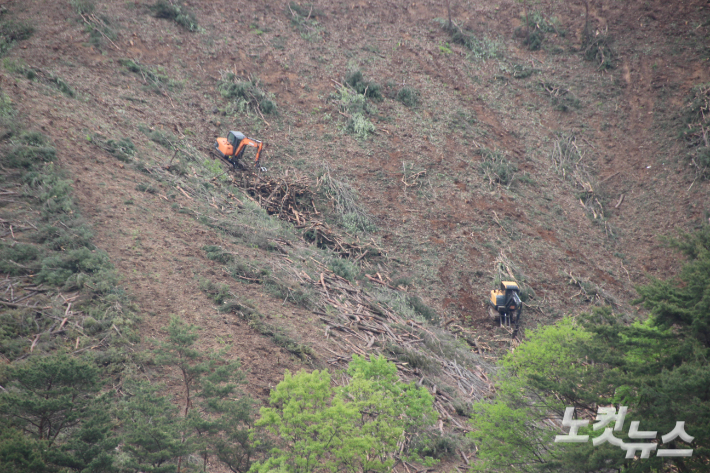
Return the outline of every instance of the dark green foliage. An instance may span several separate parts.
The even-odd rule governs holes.
[[[65,95],[69,97],[74,98],[75,94],[74,90],[62,79],[56,76],[50,74],[47,80],[50,84],[56,88]]]
[[[305,359],[314,354],[308,345],[300,344],[292,339],[280,329],[264,322],[262,314],[250,304],[237,300],[226,285],[218,286],[207,280],[203,280],[200,285],[201,289],[212,296],[219,307],[220,312],[227,313],[233,313],[249,323],[249,326],[257,332],[272,339],[278,345],[300,358]],[[269,277],[264,280],[265,288],[277,297],[286,299],[291,298],[296,303],[306,304],[298,299],[302,297],[311,304],[311,295],[306,296],[301,294],[300,288],[288,286],[274,278]],[[239,279],[238,275],[232,275]]]
[[[513,78],[520,79],[527,78],[537,71],[533,68],[530,68],[526,66],[518,64],[513,65],[513,72],[512,74]]]
[[[32,207],[31,227],[22,232],[21,240],[12,246],[0,243],[0,270],[8,274],[33,275],[35,283],[43,283],[49,297],[55,289],[70,290],[83,289],[82,299],[74,302],[73,310],[80,311],[88,322],[84,334],[67,324],[62,332],[69,336],[100,335],[115,324],[126,338],[131,337],[132,314],[125,296],[117,286],[117,277],[106,253],[95,248],[91,243],[92,233],[80,215],[72,196],[71,182],[53,165],[30,160],[25,171],[9,174],[10,178],[25,183],[23,198]],[[29,349],[27,338],[50,330],[59,314],[49,317],[51,309],[43,307],[44,303],[38,309],[20,308],[0,312],[0,353],[10,359],[16,359]],[[34,353],[43,352],[66,342],[65,336],[39,337]],[[43,134],[29,132],[18,135],[18,141],[29,148],[48,144]]]
[[[106,397],[99,395],[100,386],[99,369],[92,363],[65,355],[55,355],[44,357],[34,357],[25,363],[9,365],[3,374],[0,382],[5,388],[0,394],[0,413],[5,428],[13,428],[25,434],[10,444],[0,441],[0,456],[11,457],[17,471],[35,471],[26,469],[34,465],[41,471],[55,471],[62,467],[72,471],[111,471],[112,452],[118,443],[111,433],[112,424],[106,412]]]
[[[544,38],[544,33],[538,28],[532,28],[527,34],[523,42],[528,48],[529,50],[534,51],[541,49]]]
[[[377,83],[369,81],[365,81],[360,70],[355,70],[348,73],[344,81],[358,93],[377,102],[381,102],[384,98],[382,94],[382,87]]]
[[[358,267],[354,264],[351,261],[339,258],[334,258],[329,262],[328,267],[337,275],[352,282],[357,278],[360,272]]]
[[[409,369],[419,369],[426,373],[435,374],[439,372],[438,366],[436,366],[436,362],[425,355],[418,352],[393,343],[387,343],[384,350],[394,356],[399,361],[407,364]]]
[[[56,254],[43,259],[41,269],[36,276],[38,282],[42,282],[56,286],[82,287],[87,280],[87,276],[111,269],[112,267],[107,254],[100,250],[90,250],[86,247]]]
[[[523,25],[516,30],[516,35],[524,37],[523,42],[531,51],[535,51],[541,49],[545,39],[546,34],[554,33],[564,37],[565,31],[558,27],[558,21],[555,17],[547,19],[540,11],[533,11],[523,18]]]
[[[165,73],[162,67],[151,67],[143,65],[136,61],[129,59],[118,59],[119,64],[123,66],[130,72],[140,75],[146,85],[146,89],[151,91],[160,95],[166,95],[166,90],[170,90],[179,86],[176,82],[172,81]]]
[[[396,100],[400,102],[404,105],[411,108],[415,107],[419,104],[419,100],[420,94],[418,90],[408,87],[404,87],[399,90],[396,96]]]
[[[298,3],[291,0],[285,9],[286,16],[290,18],[290,22],[298,31],[303,39],[310,41],[315,41],[322,38],[322,28],[317,19],[324,16],[322,10],[315,8],[312,3]]]
[[[91,249],[95,249],[91,242],[93,235],[86,223],[81,217],[76,216],[70,217],[62,219],[61,223],[55,222],[57,225],[45,224],[38,227],[38,231],[32,235],[32,241],[42,244],[46,248],[55,251],[63,251],[85,247]]]
[[[199,30],[198,22],[194,14],[179,0],[159,0],[153,5],[149,6],[155,17],[171,20],[191,32],[195,32]]]
[[[11,20],[0,24],[0,34],[9,41],[21,41],[29,39],[33,34],[35,30],[33,26],[25,22],[17,22]]]
[[[6,274],[13,276],[24,274],[30,274],[34,272],[38,269],[38,264],[31,264],[38,259],[40,252],[36,246],[21,243],[12,245],[0,244],[0,271]]]
[[[33,131],[28,131],[20,134],[19,139],[23,144],[28,146],[35,147],[46,147],[50,145],[49,141],[44,134],[39,132]]]
[[[23,168],[27,169],[32,168],[39,164],[56,160],[56,150],[49,145],[48,141],[44,135],[38,132],[23,132],[19,137],[19,142],[12,147],[2,159],[4,165],[15,168]]]
[[[10,20],[0,23],[0,55],[4,54],[16,44],[16,42],[29,39],[33,34],[35,30],[33,26],[25,22],[18,22],[14,20]]]
[[[309,310],[314,308],[316,299],[312,289],[304,287],[297,283],[292,282],[288,282],[281,278],[277,277],[269,277],[264,280],[264,286],[266,290],[274,296],[285,301],[290,301]]]
[[[82,15],[90,14],[94,12],[95,8],[95,4],[94,0],[70,0],[70,4],[74,9],[77,14]]]
[[[119,417],[124,422],[126,449],[131,458],[124,465],[137,471],[166,473],[176,471],[180,458],[192,454],[198,455],[202,460],[201,470],[205,468],[211,456],[215,455],[237,471],[245,472],[249,468],[252,456],[261,450],[249,437],[249,427],[252,421],[251,400],[237,391],[237,386],[245,381],[238,362],[225,361],[225,351],[215,353],[199,350],[197,327],[185,324],[179,317],[172,317],[168,328],[168,338],[152,351],[157,365],[168,367],[178,374],[180,383],[179,409],[168,396],[159,395],[160,388],[144,382],[131,384],[133,396],[122,403]],[[182,469],[190,469],[187,458],[183,458]]]
[[[269,269],[262,267],[255,263],[251,263],[241,258],[234,257],[233,264],[230,264],[227,268],[231,276],[238,280],[250,282],[255,282],[262,283],[271,273]]]
[[[154,130],[147,133],[148,138],[152,141],[160,145],[164,148],[171,151],[176,148],[176,144],[178,140],[173,134],[159,130]]]
[[[146,183],[141,183],[136,186],[136,190],[143,192],[148,192],[146,193],[154,194],[158,192],[158,191],[152,184]]]
[[[163,387],[145,382],[128,382],[126,390],[131,394],[121,402],[116,413],[122,425],[122,449],[129,456],[122,464],[131,471],[143,471],[153,473],[172,473],[177,471],[177,458],[192,452],[191,445],[182,441],[183,434],[186,430],[186,421],[180,414],[180,409],[166,396],[162,396]]]
[[[217,88],[222,97],[231,101],[228,107],[225,108],[225,112],[229,115],[236,116],[251,111],[266,114],[275,114],[277,110],[276,104],[273,100],[272,94],[268,94],[261,89],[258,78],[241,79],[231,73],[227,73],[218,83]]]
[[[460,448],[462,443],[462,439],[451,433],[442,433],[438,430],[434,429],[430,429],[421,433],[413,438],[410,450],[417,452],[422,457],[430,457],[438,460],[456,457]]]
[[[0,425],[0,463],[4,473],[55,473],[57,469],[47,464],[43,458],[42,454],[45,449],[45,442],[39,442],[27,437],[23,436],[21,432],[4,425]]]
[[[596,62],[598,70],[605,70],[614,69],[616,66],[616,54],[613,48],[613,40],[610,36],[602,35],[596,35],[598,36],[591,37],[583,49],[583,56],[587,61]]]

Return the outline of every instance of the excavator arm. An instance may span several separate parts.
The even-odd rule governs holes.
[[[264,145],[261,141],[244,138],[240,142],[238,147],[233,156],[236,161],[241,158],[246,146],[249,146],[257,148],[254,164],[257,165],[259,164],[260,154]]]

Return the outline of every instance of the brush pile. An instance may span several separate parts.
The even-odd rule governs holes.
[[[337,252],[341,257],[359,260],[367,256],[377,256],[382,255],[382,251],[372,240],[363,242],[357,237],[334,229],[321,219],[322,213],[317,210],[315,203],[315,192],[311,189],[308,178],[296,176],[289,178],[287,173],[284,177],[275,177],[247,172],[233,174],[234,184],[241,188],[247,197],[271,214],[291,223],[297,228],[304,230],[304,238],[322,248],[329,248]]]

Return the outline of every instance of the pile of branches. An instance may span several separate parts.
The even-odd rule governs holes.
[[[337,275],[324,265],[320,264],[321,273],[318,279],[314,279],[304,272],[292,269],[301,284],[311,286],[320,297],[314,312],[326,324],[325,335],[341,348],[340,352],[329,350],[334,356],[326,361],[330,364],[345,367],[351,359],[350,353],[368,357],[372,354],[382,353],[397,366],[400,376],[407,382],[415,381],[421,385],[426,377],[419,368],[390,355],[394,353],[403,353],[414,359],[427,360],[437,371],[437,382],[458,388],[457,396],[459,401],[471,402],[485,398],[493,388],[486,373],[490,369],[480,358],[473,355],[478,361],[464,364],[449,357],[439,355],[426,348],[427,344],[440,346],[445,333],[411,319],[404,319],[385,303],[375,299],[372,295],[350,281]],[[435,397],[435,407],[442,417],[450,420],[455,427],[463,431],[469,431],[466,425],[456,418],[455,399],[450,392],[438,389],[432,382],[430,388]],[[393,290],[386,278],[379,273],[366,276],[371,281]],[[484,343],[468,338],[464,338],[480,356],[488,349]]]
[[[314,200],[315,196],[307,178],[295,176],[291,179],[274,177],[246,172],[233,175],[234,183],[244,191],[247,197],[264,209],[270,214],[293,224],[296,228],[303,229],[305,238],[323,248],[327,247],[335,251],[342,257],[358,260],[366,256],[378,256],[384,254],[374,241],[363,242],[357,237],[353,237],[343,232],[338,232],[320,218],[322,213],[317,210]]]
[[[284,178],[274,178],[260,174],[242,172],[234,175],[234,181],[237,186],[244,190],[249,197],[267,211],[271,215],[275,215],[279,218],[298,225],[304,224],[307,215],[312,213],[308,206],[312,206],[314,212],[315,208],[313,201],[313,193],[306,178],[302,177],[295,177],[289,181]]]

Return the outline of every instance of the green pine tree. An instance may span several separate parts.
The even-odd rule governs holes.
[[[41,471],[44,467],[48,472],[63,468],[67,471],[84,471],[107,472],[113,471],[113,450],[118,443],[111,431],[113,425],[107,413],[108,396],[100,394],[101,381],[98,367],[89,361],[63,354],[30,358],[27,362],[8,365],[2,375],[0,384],[6,388],[0,393],[0,416],[3,420],[1,455],[13,462],[17,471]],[[8,439],[12,432],[22,432],[22,438]]]

